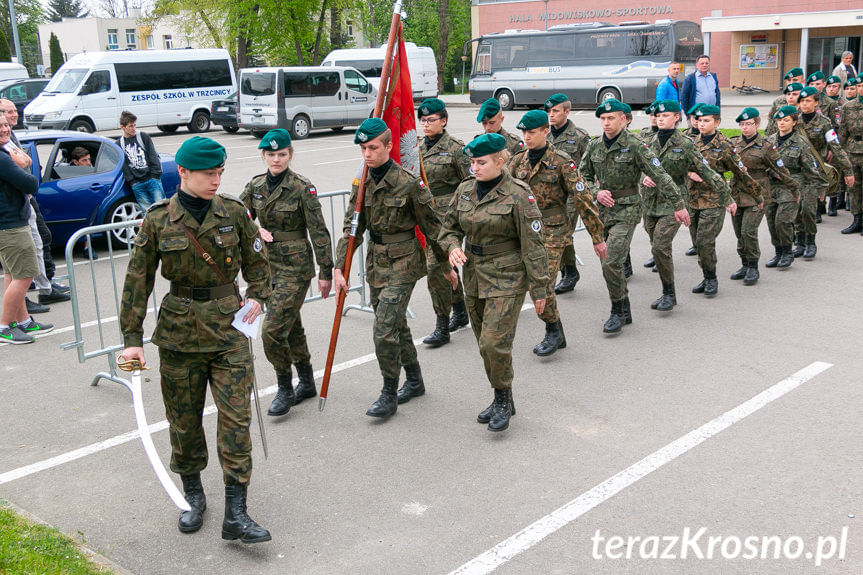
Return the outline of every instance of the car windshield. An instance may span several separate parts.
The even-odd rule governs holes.
[[[89,70],[87,69],[60,69],[57,74],[51,80],[46,87],[44,91],[50,93],[70,93],[76,91],[82,80]]]

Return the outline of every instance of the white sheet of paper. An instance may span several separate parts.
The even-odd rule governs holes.
[[[232,326],[245,335],[246,337],[256,339],[259,333],[262,318],[262,314],[259,314],[257,318],[251,323],[247,323],[243,321],[243,317],[247,314],[251,307],[252,300],[250,298],[243,307],[235,313],[234,319],[232,322]]]

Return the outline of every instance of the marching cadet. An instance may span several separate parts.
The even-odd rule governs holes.
[[[809,140],[813,154],[819,165],[819,170],[823,171],[827,169],[825,162],[834,162],[842,175],[847,186],[853,186],[854,180],[853,170],[850,161],[840,145],[838,136],[827,117],[819,112],[819,94],[813,85],[801,90],[798,100],[801,121],[799,126]],[[795,258],[801,256],[805,259],[809,260],[815,257],[817,250],[815,239],[818,220],[816,216],[819,202],[823,202],[827,187],[826,179],[822,182],[807,180],[803,189],[800,208],[795,224],[795,247],[792,253]]]
[[[772,103],[768,116],[768,123],[765,131],[765,135],[770,135],[776,132],[776,127],[774,117],[780,108],[789,104],[786,97],[785,89],[783,87],[783,94],[777,97]],[[804,73],[801,67],[796,67],[791,69],[785,74],[784,79],[786,87],[791,84],[798,83],[802,89],[802,83],[804,79]]]
[[[477,118],[477,122],[480,122],[484,129],[485,133],[495,133],[505,137],[507,143],[506,147],[511,157],[523,150],[524,146],[523,142],[516,136],[506,131],[502,126],[504,117],[502,113],[500,103],[494,98],[489,98],[482,103]]]
[[[695,112],[706,104],[698,103],[691,107],[687,113],[687,117],[690,122],[690,127],[683,130],[684,135],[690,138],[694,142],[700,138],[700,133],[697,122],[695,118]],[[692,248],[692,253],[688,253],[685,255],[695,255],[694,248]]]
[[[765,139],[768,145],[773,146],[779,153],[782,166],[777,162],[777,167],[786,167],[792,176],[793,182],[781,182],[771,181],[771,191],[766,213],[769,232],[776,252],[775,256],[765,263],[765,267],[770,268],[786,269],[795,261],[792,253],[793,225],[796,218],[801,198],[801,191],[806,184],[804,179],[811,177],[817,180],[823,178],[804,133],[796,129],[799,112],[795,106],[787,105],[778,110],[775,118],[778,131]]]
[[[361,214],[356,224],[356,246],[362,245],[364,231],[368,230],[370,239],[366,260],[366,278],[371,290],[371,302],[375,315],[373,334],[376,355],[383,378],[383,386],[380,397],[369,408],[366,415],[381,418],[390,417],[396,413],[399,399],[402,403],[425,393],[424,383],[406,316],[407,307],[416,281],[426,275],[426,262],[414,228],[419,226],[439,263],[449,260],[437,240],[440,229],[440,221],[434,209],[434,198],[421,180],[391,160],[392,133],[381,118],[371,118],[364,121],[356,131],[354,143],[359,145],[368,171]],[[359,182],[355,182],[345,215],[343,235],[338,244],[334,275],[334,290],[348,291],[348,282],[343,273]],[[457,276],[447,265],[444,270],[453,290],[457,285]],[[397,391],[401,365],[405,366],[406,380],[402,389]]]
[[[708,297],[714,297],[718,291],[718,280],[716,274],[717,258],[715,248],[715,242],[724,224],[725,210],[735,216],[738,206],[730,195],[730,191],[724,179],[721,186],[710,186],[703,182],[693,181],[690,185],[690,207],[691,217],[690,234],[698,256],[698,261],[703,273],[703,280],[692,289],[692,293],[703,294]],[[701,135],[695,146],[713,170],[721,174],[730,171],[753,191],[758,191],[759,185],[747,174],[744,166],[735,148],[725,136],[718,132],[721,117],[720,107],[706,104],[695,113]]]
[[[453,203],[453,193],[462,180],[470,176],[468,159],[462,151],[464,144],[447,133],[448,113],[442,100],[434,98],[422,101],[417,113],[425,138],[420,139],[420,152],[430,191],[434,197],[434,208],[441,222]],[[428,244],[425,249],[428,269],[427,283],[436,317],[436,326],[434,331],[422,341],[430,347],[438,347],[450,342],[450,332],[468,325],[468,319],[461,280],[454,290],[443,274],[443,269],[436,259],[433,251]]]
[[[206,467],[208,458],[202,422],[208,382],[217,408],[217,449],[225,483],[226,504],[221,538],[251,543],[270,541],[270,533],[248,517],[246,501],[252,467],[251,418],[250,394],[255,370],[247,338],[230,324],[243,303],[236,281],[241,270],[248,285],[245,302],[251,306],[243,320],[252,324],[271,292],[270,273],[256,225],[252,222],[244,205],[233,197],[217,194],[226,158],[225,148],[211,139],[195,136],[185,141],[175,155],[181,182],[178,193],[149,207],[136,237],[124,284],[120,320],[125,348],[121,357],[146,364],[142,344],[147,303],[161,261],[161,275],[170,282],[170,291],[162,300],[152,341],[159,349],[161,387],[172,443],[171,469],[181,475],[186,498],[192,510],[181,512],[178,524],[180,532],[195,532],[201,528],[207,503],[199,473]]]
[[[690,226],[690,217],[687,209],[689,200],[686,182],[694,177],[703,180],[716,189],[725,185],[723,177],[712,170],[691,141],[676,129],[681,119],[681,107],[676,100],[662,100],[653,104],[656,115],[658,131],[647,139],[649,147],[659,158],[663,169],[670,175],[680,192],[678,196],[660,195],[651,176],[645,176],[642,181],[642,198],[644,205],[644,226],[651,240],[651,249],[662,284],[662,295],[651,304],[651,308],[660,311],[670,311],[677,304],[675,286],[672,244],[681,222]]]
[[[603,260],[606,254],[606,245],[602,235],[603,227],[593,203],[593,199],[570,156],[548,143],[549,119],[547,113],[541,110],[531,110],[524,115],[518,125],[527,149],[514,157],[508,165],[511,175],[528,184],[541,214],[544,231],[544,244],[547,255],[549,284],[546,290],[547,295],[545,309],[539,316],[546,324],[545,338],[533,348],[533,352],[541,357],[553,354],[557,349],[566,347],[566,341],[555,298],[553,282],[556,278],[567,236],[571,238],[572,232],[566,206],[569,198],[574,202],[576,218],[580,215],[591,237],[597,256]]]
[[[641,200],[638,188],[642,172],[650,176],[657,185],[658,192],[671,198],[681,195],[670,176],[662,169],[660,161],[644,143],[638,141],[624,128],[626,124],[623,103],[616,99],[608,99],[596,108],[594,115],[600,119],[603,132],[602,137],[591,140],[579,166],[579,170],[587,185],[600,205],[599,214],[604,227],[603,233],[607,243],[607,254],[602,267],[612,305],[611,313],[603,328],[604,333],[619,333],[624,325],[632,323],[631,311],[623,265],[628,253],[634,230],[641,220]],[[679,214],[679,221],[685,221],[685,215]]]
[[[839,136],[847,151],[853,168],[854,180],[853,185],[848,186],[849,203],[853,218],[852,225],[842,230],[843,234],[859,233],[863,232],[863,96],[859,96],[844,105],[842,109]],[[860,93],[860,81],[855,83]]]
[[[565,94],[559,93],[553,95],[546,100],[544,106],[549,118],[550,128],[548,140],[555,148],[568,154],[577,165],[580,161],[591,137],[586,131],[576,126],[568,117],[571,110],[571,101]],[[571,231],[567,237],[566,244],[561,260],[561,281],[554,286],[554,293],[558,295],[573,291],[580,278],[575,253],[572,235],[577,224],[578,216],[574,203],[568,199],[566,204]]]
[[[820,70],[813,73],[808,76],[806,82],[806,86],[810,86],[815,88],[819,93],[823,93],[825,88],[827,84],[825,74]]]
[[[279,416],[287,414],[292,406],[317,395],[309,350],[300,314],[314,271],[313,249],[320,269],[317,287],[322,298],[328,298],[332,282],[332,246],[315,187],[310,181],[290,169],[293,151],[289,132],[283,129],[275,129],[266,133],[259,145],[268,172],[254,178],[248,183],[240,197],[254,219],[260,222],[260,235],[265,244],[271,270],[273,289],[264,320],[262,338],[266,356],[276,371],[278,390],[268,410],[268,415]],[[296,366],[299,383],[295,390],[292,384],[291,364]]]
[[[550,280],[546,253],[543,243],[542,216],[527,184],[511,177],[504,167],[507,162],[506,139],[498,134],[483,134],[469,143],[464,151],[471,159],[471,168],[476,178],[463,181],[456,191],[453,209],[448,212],[439,238],[449,255],[449,262],[454,266],[463,265],[466,303],[470,317],[470,324],[478,344],[487,377],[494,391],[494,401],[476,417],[479,423],[488,424],[489,431],[498,432],[507,429],[515,410],[512,394],[513,371],[512,364],[512,348],[521,307],[528,290],[534,302],[536,314],[543,315]],[[466,243],[467,255],[462,249],[463,239]]]
[[[844,98],[841,93],[841,80],[836,76],[829,76],[826,81],[827,82],[824,90],[820,95],[819,106],[823,113],[827,116],[834,128],[838,130],[839,122],[841,114],[841,107],[844,103]]]
[[[659,130],[657,124],[656,111],[655,106],[660,101],[655,101],[644,109],[645,114],[647,114],[650,120],[650,129],[651,133],[646,136],[648,141],[654,137]],[[648,268],[652,268],[652,271],[658,273],[658,269],[655,263],[655,259],[652,255],[649,259],[644,262],[643,267]],[[641,190],[642,198],[644,198],[643,190]],[[639,185],[643,188],[643,183]],[[647,217],[645,213],[645,222]]]
[[[849,78],[843,86],[843,106],[847,103],[856,99],[858,94],[856,78]],[[840,189],[837,204],[837,210],[843,209],[846,211],[850,211],[850,200],[848,196],[848,190],[840,180]],[[840,108],[840,125],[841,123],[841,106]],[[837,134],[839,131],[837,128]]]

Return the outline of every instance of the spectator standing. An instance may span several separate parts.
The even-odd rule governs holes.
[[[123,111],[120,116],[120,125],[124,135],[118,139],[118,143],[124,151],[124,159],[122,170],[124,177],[131,188],[138,203],[144,213],[154,203],[166,197],[161,182],[162,167],[158,154],[149,135],[143,132],[137,132],[136,125],[137,117],[129,111]]]
[[[841,62],[832,70],[832,75],[839,77],[843,86],[848,79],[857,77],[857,71],[852,62],[853,62],[854,54],[850,51],[844,51],[841,57]]]
[[[666,78],[661,81],[657,87],[655,101],[667,100],[671,100],[680,103],[680,86],[677,79],[681,70],[680,64],[676,62],[671,62],[668,67]]]
[[[710,58],[706,55],[700,55],[696,61],[696,71],[686,76],[682,86],[680,98],[682,109],[688,111],[697,104],[721,106],[721,97],[716,74],[710,71]]]

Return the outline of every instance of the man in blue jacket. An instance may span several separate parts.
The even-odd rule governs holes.
[[[695,104],[701,104],[721,106],[719,85],[717,77],[715,73],[710,72],[710,58],[706,55],[700,55],[696,61],[696,72],[687,75],[683,83],[680,100],[683,110],[690,110]]]
[[[668,67],[666,78],[661,81],[657,87],[655,101],[668,100],[672,100],[676,102],[680,102],[680,87],[677,78],[681,70],[679,63],[675,62],[671,62]]]

